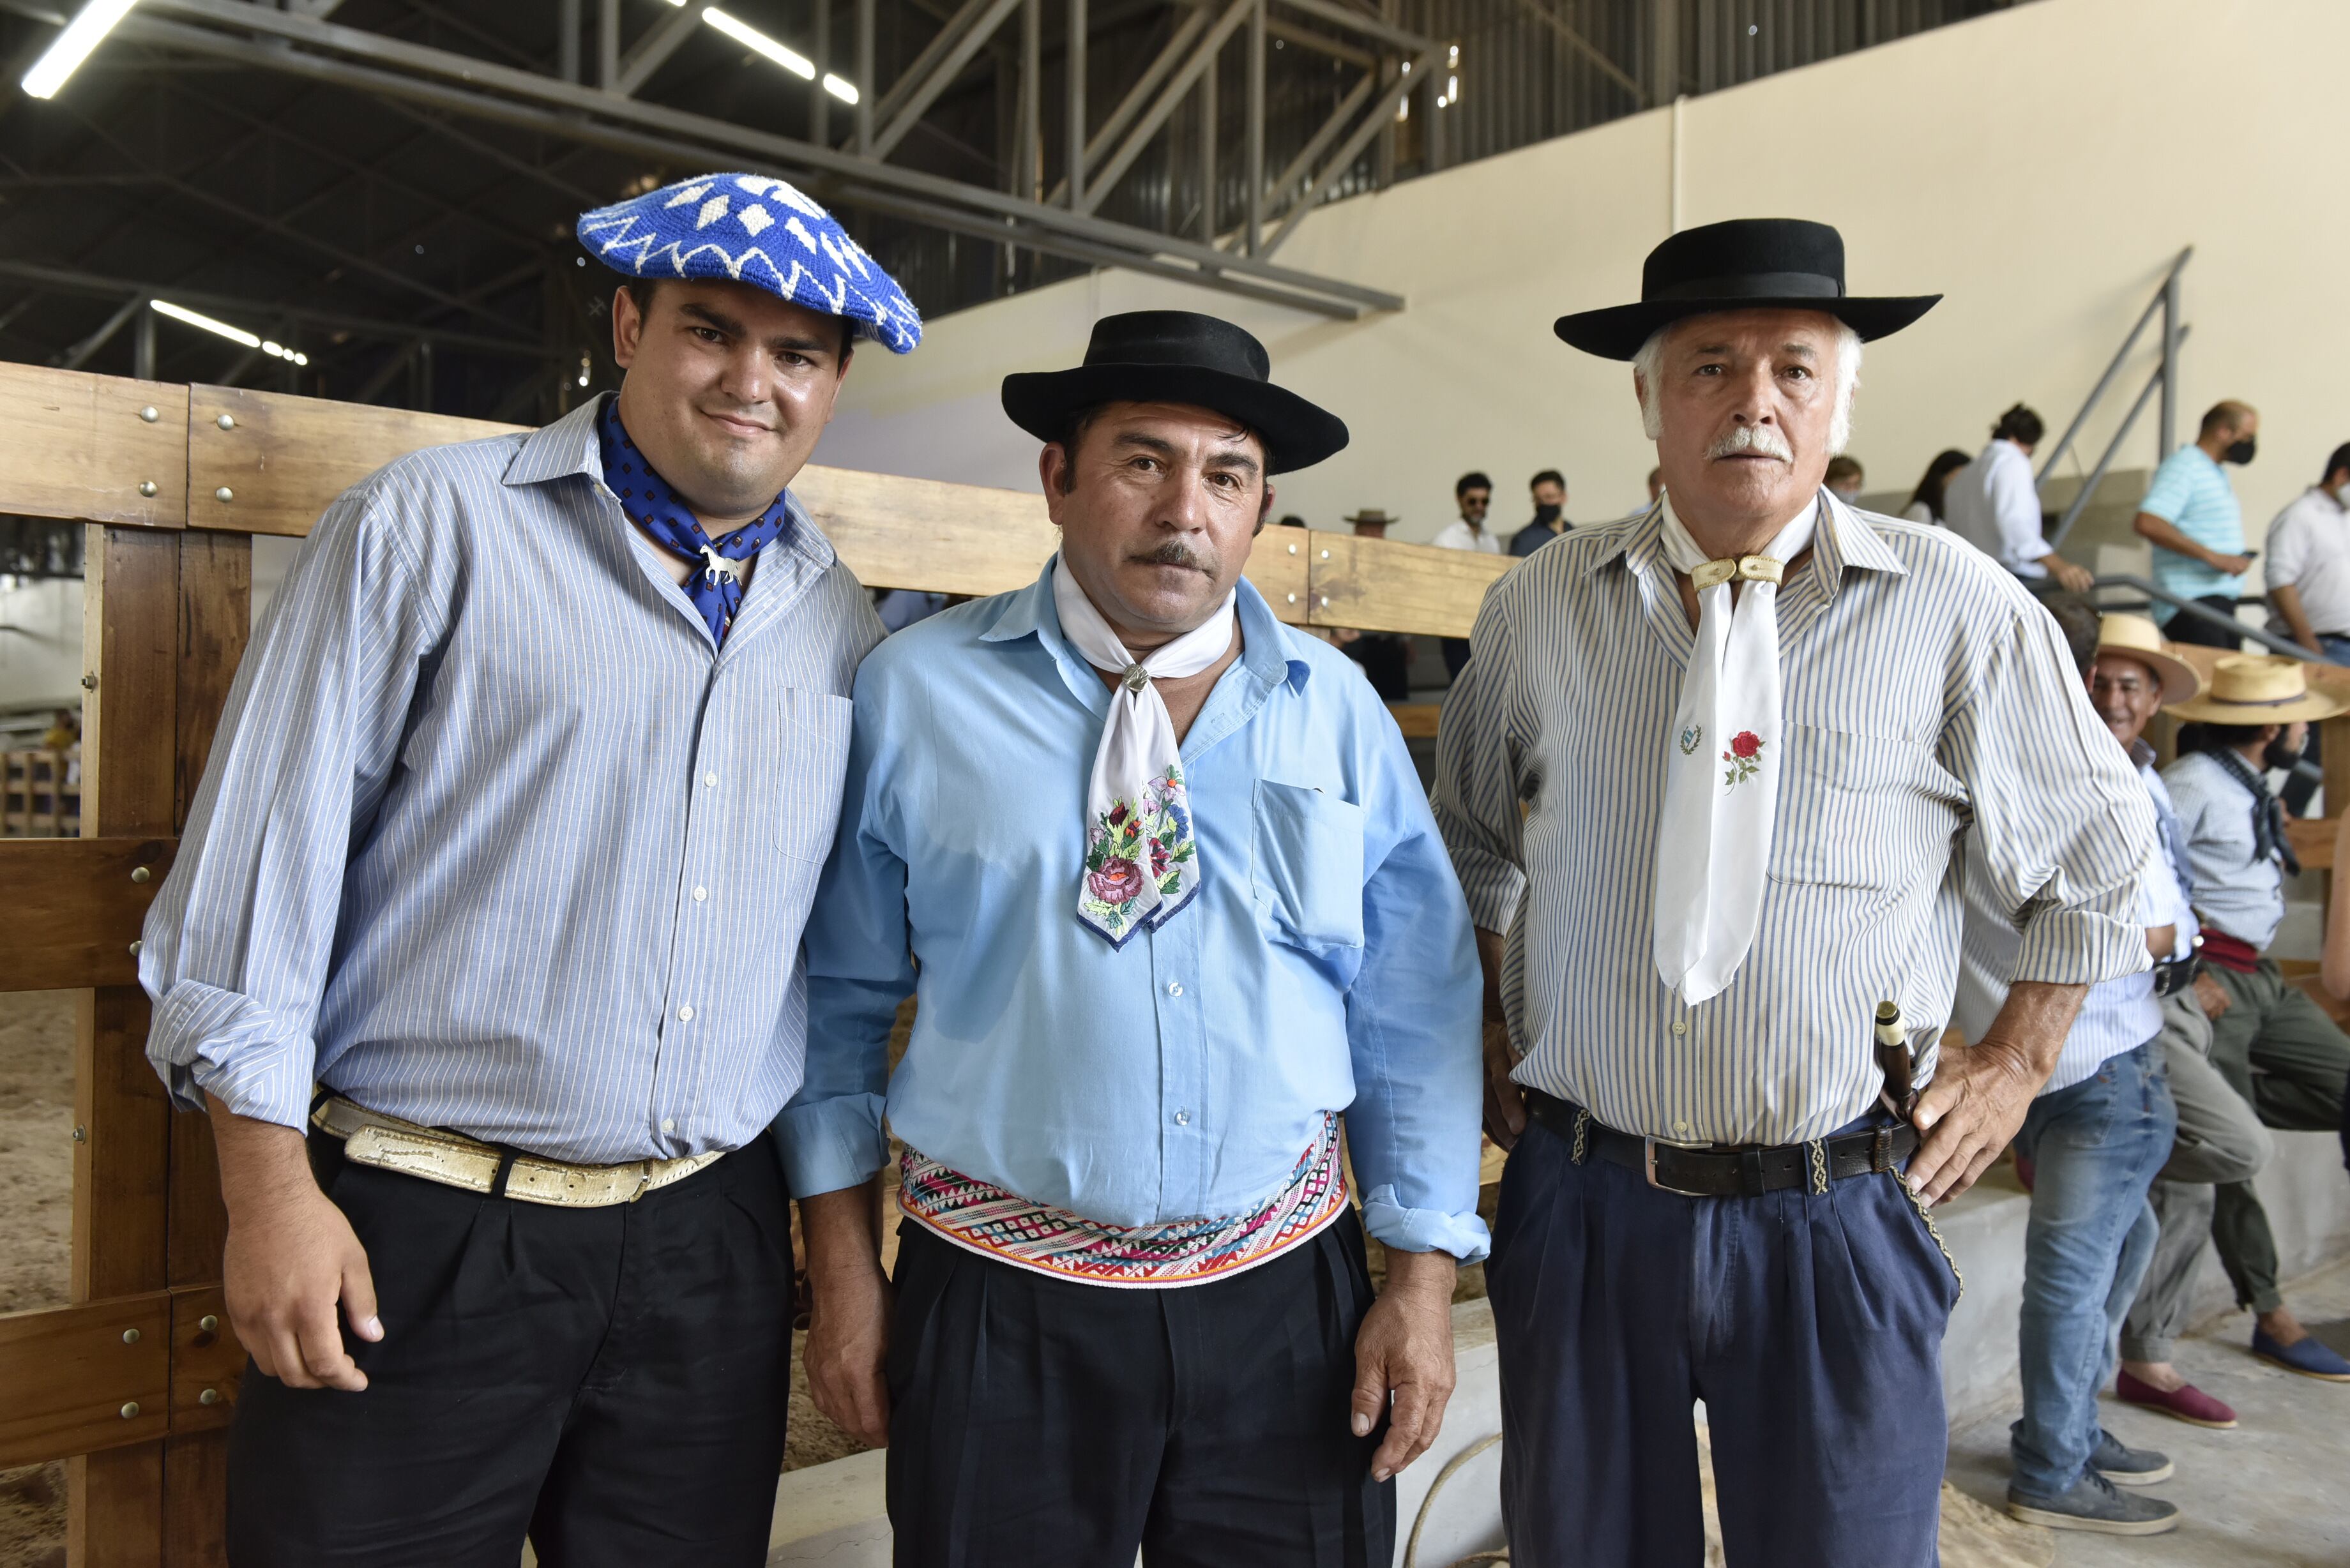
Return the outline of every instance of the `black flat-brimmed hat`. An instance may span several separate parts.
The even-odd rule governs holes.
[[[1002,382],[1002,406],[1016,425],[1043,441],[1062,441],[1074,416],[1109,402],[1132,400],[1189,404],[1222,413],[1258,433],[1266,447],[1268,472],[1294,471],[1321,461],[1347,446],[1349,431],[1339,418],[1270,381],[1269,355],[1257,338],[1236,325],[1207,315],[1156,309],[1109,316],[1096,321],[1083,363],[1068,370],[1010,374]]]
[[[1827,224],[1795,219],[1740,219],[1710,224],[1676,234],[1657,246],[1645,260],[1640,302],[1560,317],[1554,326],[1557,336],[1572,346],[1602,358],[1630,361],[1656,329],[1685,317],[1727,310],[1781,308],[1819,310],[1838,317],[1866,341],[1887,336],[1916,322],[1943,296],[1852,296],[1846,292],[1844,244],[1839,232]]]

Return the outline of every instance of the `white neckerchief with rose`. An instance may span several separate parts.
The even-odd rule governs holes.
[[[1709,560],[1673,511],[1669,495],[1660,502],[1662,549],[1672,568],[1691,575],[1700,611],[1669,742],[1667,787],[1655,862],[1654,958],[1661,980],[1691,1006],[1715,996],[1734,978],[1756,936],[1779,784],[1782,693],[1777,595],[1784,564],[1809,545],[1824,503],[1805,509],[1755,555]]]
[[[1086,853],[1077,902],[1079,919],[1119,947],[1139,929],[1157,927],[1185,907],[1199,885],[1201,867],[1175,727],[1154,680],[1194,675],[1212,666],[1232,644],[1236,594],[1230,594],[1204,623],[1139,659],[1130,653],[1072,576],[1065,561],[1056,560],[1053,575],[1054,596],[1064,638],[1090,665],[1120,677],[1111,694],[1087,788]]]

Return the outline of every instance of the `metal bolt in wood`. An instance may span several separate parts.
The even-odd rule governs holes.
[[[218,416],[215,421],[219,429],[225,431],[232,430],[235,427],[235,421],[231,414],[224,412]]]
[[[133,869],[130,874],[130,880],[135,884],[142,885],[151,880],[152,874],[151,868],[143,865]]]
[[[97,677],[90,673],[85,673],[80,679],[80,685],[86,690],[96,690],[99,684]]]
[[[120,1412],[121,1418],[127,1420],[134,1418],[140,1413],[140,1407],[137,1401],[129,1401],[122,1406]]]
[[[154,423],[160,420],[160,410],[152,404],[140,408],[139,416],[144,422]]]
[[[207,1314],[200,1318],[198,1324],[200,1332],[207,1334],[215,1333],[219,1326],[218,1315]]]
[[[71,1136],[74,1142],[78,1143],[86,1143],[88,1139],[87,1128],[81,1126],[78,1126],[73,1128]]]
[[[198,1397],[198,1404],[208,1407],[219,1403],[220,1396],[217,1388],[206,1387],[201,1391]]]
[[[128,950],[132,957],[138,957],[143,949],[143,940],[134,940],[129,944]]]
[[[143,497],[151,498],[158,494],[158,487],[154,481],[144,481],[140,483],[137,488],[140,494]]]
[[[214,493],[216,501],[224,504],[232,502],[234,498],[234,492],[229,486],[220,486]]]
[[[1326,548],[1320,551],[1320,558],[1327,562],[1331,557],[1331,552]]]
[[[123,1343],[127,1345],[136,1345],[141,1338],[141,1331],[136,1327],[130,1327],[124,1330],[121,1336]]]

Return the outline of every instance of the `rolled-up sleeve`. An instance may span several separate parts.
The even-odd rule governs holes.
[[[1971,677],[1970,693],[1945,732],[1939,758],[1966,788],[1971,814],[1971,859],[1981,869],[1987,898],[2012,913],[2022,942],[2012,979],[2017,982],[2093,984],[2147,969],[2143,879],[2156,847],[2155,816],[2147,791],[2093,710],[2054,620],[2025,599],[2018,587],[2011,622],[1988,648]]]
[[[906,901],[907,867],[897,829],[901,818],[890,791],[906,778],[892,722],[920,732],[902,705],[925,701],[920,690],[882,690],[869,660],[855,686],[852,737],[837,838],[813,905],[806,933],[809,1004],[805,1081],[774,1124],[773,1133],[791,1193],[801,1199],[861,1184],[887,1163],[889,1147],[885,1124],[889,1041],[898,1006],[915,985]]]
[[[1518,785],[1518,756],[1513,734],[1511,697],[1515,655],[1504,583],[1488,595],[1471,634],[1472,658],[1449,690],[1440,716],[1432,809],[1475,927],[1501,933],[1510,929],[1526,887]]]
[[[146,1053],[179,1104],[201,1110],[213,1095],[234,1115],[300,1128],[307,1117],[316,1065],[314,1026],[330,967],[351,846],[365,832],[395,772],[420,675],[446,626],[440,597],[429,587],[392,488],[379,480],[339,497],[305,543],[235,675],[175,864],[144,921],[139,978],[155,1004]]]
[[[1377,792],[1372,841],[1367,843],[1363,960],[1346,1000],[1357,1096],[1346,1114],[1349,1155],[1363,1194],[1365,1229],[1385,1246],[1410,1251],[1443,1251],[1467,1263],[1483,1259],[1490,1246],[1487,1229],[1476,1211],[1481,1147],[1481,977],[1469,914],[1402,739],[1388,725],[1366,771]]]

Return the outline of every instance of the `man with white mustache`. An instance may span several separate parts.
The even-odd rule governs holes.
[[[1795,220],[1742,220],[1679,233],[1649,254],[1640,303],[1562,317],[1562,339],[1627,361],[1665,487],[1644,514],[1567,535],[1495,585],[1473,630],[1478,652],[1444,709],[1434,802],[1474,919],[1487,981],[1488,1132],[1512,1148],[1487,1272],[1502,1362],[1503,1517],[1517,1568],[1688,1565],[1703,1553],[1691,1400],[1706,1401],[1725,1546],[1742,1566],[1931,1563],[1946,1443],[1939,1346],[1961,1283],[1927,1210],[1968,1188],[2012,1138],[2053,1066],[2086,985],[2147,966],[2137,887],[2155,835],[2149,799],[2091,709],[2050,617],[1988,558],[1937,529],[1856,512],[1822,488],[1827,460],[1846,445],[1864,339],[1900,330],[1936,299],[1850,297],[1836,231]],[[1960,846],[2022,935],[2009,1002],[1975,1045],[1935,1055],[1958,969]]]

